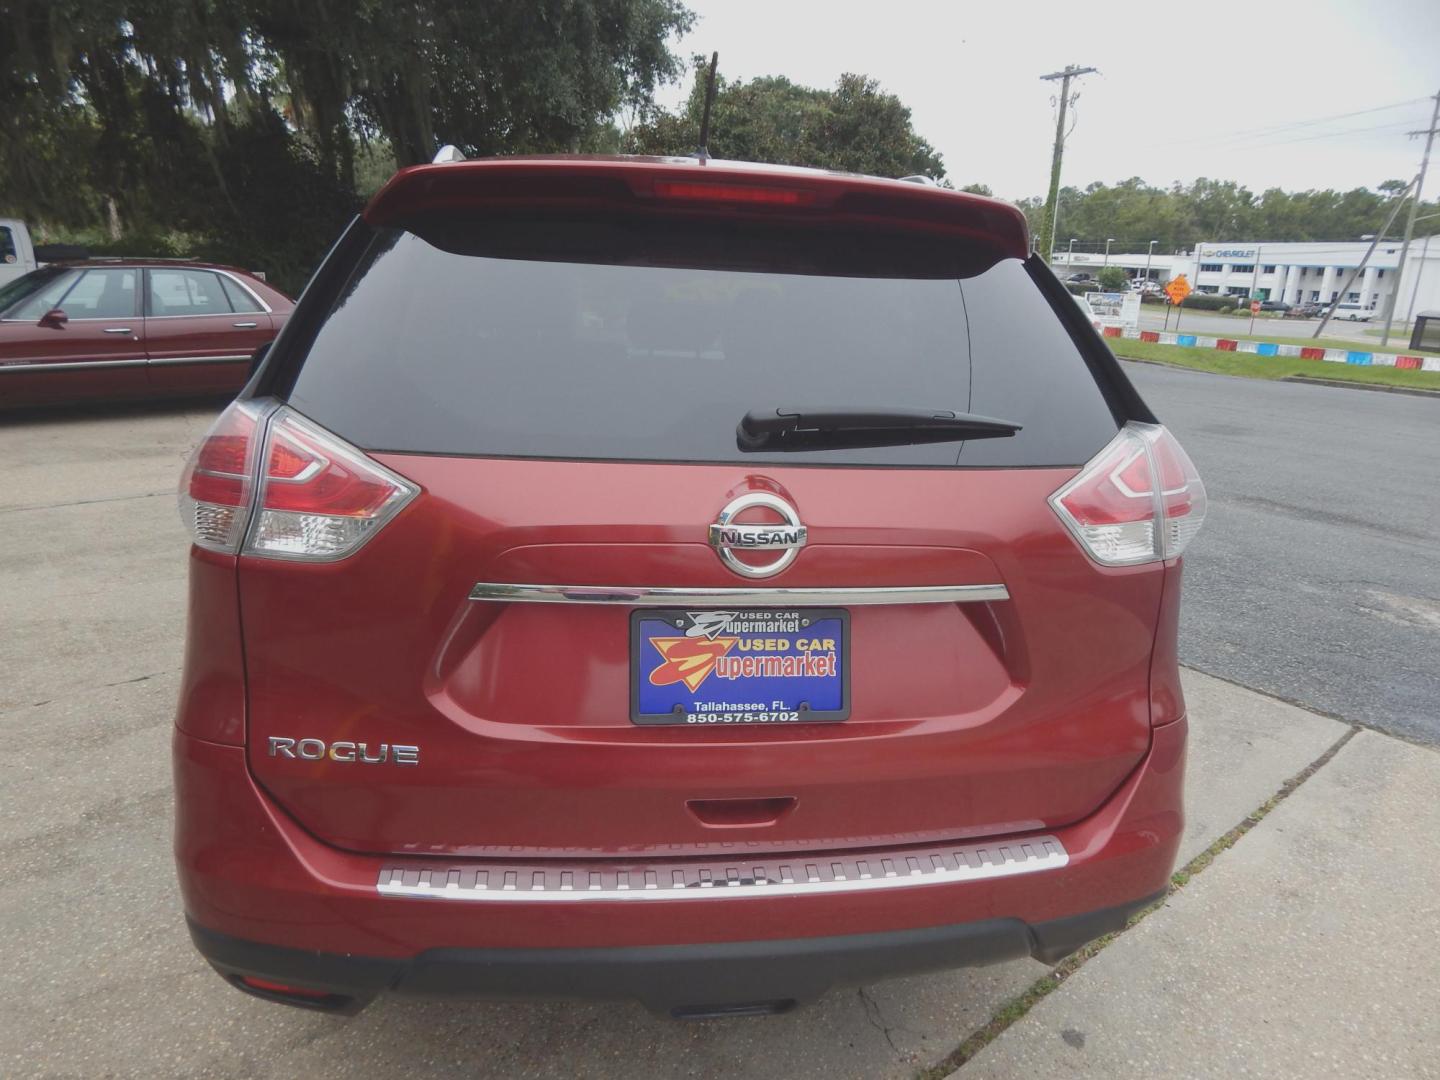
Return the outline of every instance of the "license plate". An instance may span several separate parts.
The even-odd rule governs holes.
[[[850,715],[849,614],[846,610],[805,608],[737,611],[646,609],[631,613],[631,720],[637,724],[718,727],[843,721]]]

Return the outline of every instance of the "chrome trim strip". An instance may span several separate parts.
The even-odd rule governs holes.
[[[134,319],[143,317],[134,313],[124,316],[89,317],[83,316],[67,316],[67,325],[73,323],[107,322],[113,323],[120,319]],[[0,322],[17,324],[38,325],[38,319],[26,319],[6,318],[0,320]]]
[[[144,316],[146,321],[169,321],[195,319],[217,319],[222,318],[233,319],[237,316],[262,314],[260,312],[212,312],[208,313],[192,314],[158,315],[148,314]]]
[[[375,889],[383,896],[489,902],[525,902],[660,901],[846,893],[971,882],[1060,869],[1069,863],[1068,853],[1055,835],[905,850],[817,854],[798,857],[755,857],[718,862],[692,860],[613,868],[594,863],[544,864],[487,863],[481,869],[471,865],[384,865],[379,872]]]
[[[0,364],[0,374],[11,372],[52,372],[88,370],[123,367],[143,367],[151,362],[143,358],[129,359],[86,361],[57,361],[46,363],[34,363]]]
[[[200,357],[175,357],[153,358],[148,362],[153,365],[196,364],[229,363],[250,360],[250,354],[231,354],[218,356]]]
[[[61,360],[45,363],[34,363],[0,364],[0,374],[8,372],[54,372],[84,370],[118,367],[133,367],[151,365],[159,366],[185,364],[235,363],[250,360],[249,353],[208,357],[182,357],[151,359],[138,358],[130,359],[86,361],[67,361]]]
[[[896,586],[849,588],[694,588],[548,585],[479,582],[471,589],[470,600],[539,603],[608,604],[619,606],[805,606],[866,606],[1003,601],[1009,599],[1008,588],[1002,584],[935,586]]]

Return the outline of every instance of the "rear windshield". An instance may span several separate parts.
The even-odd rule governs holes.
[[[455,455],[605,460],[931,466],[1037,466],[1082,464],[1115,434],[1117,423],[1076,346],[1021,261],[967,249],[961,242],[875,233],[791,232],[668,222],[506,221],[433,222],[377,231],[313,341],[287,396],[297,409],[366,450]],[[920,408],[982,414],[1023,425],[1013,438],[787,452],[742,452],[735,427],[748,410],[835,406]]]

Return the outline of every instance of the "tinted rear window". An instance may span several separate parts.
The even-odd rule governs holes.
[[[366,450],[473,456],[807,464],[1027,466],[1080,464],[1114,435],[1116,422],[1080,353],[1021,262],[967,250],[957,242],[844,232],[757,232],[692,223],[508,222],[433,223],[377,232],[314,339],[288,396],[297,409]],[[747,410],[784,406],[918,407],[979,413],[1024,425],[1014,438],[786,453],[739,451],[735,427]]]

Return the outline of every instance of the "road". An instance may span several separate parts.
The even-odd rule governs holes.
[[[1244,379],[1127,362],[1126,369],[1157,415],[1181,438],[1205,479],[1211,502],[1206,524],[1186,559],[1186,593],[1182,616],[1181,662],[1319,710],[1433,744],[1440,743],[1440,400],[1397,394]]]
[[[1181,328],[1184,332],[1215,336],[1239,335],[1252,336],[1272,335],[1288,339],[1310,338],[1319,324],[1319,320],[1255,318],[1253,332],[1249,320],[1199,311],[1184,310],[1181,316]],[[1326,339],[1354,340],[1367,350],[1380,350],[1380,336],[1366,334],[1366,329],[1378,329],[1382,324],[1378,322],[1365,323],[1331,319],[1322,336]],[[1152,330],[1175,329],[1176,318],[1173,312],[1166,318],[1166,309],[1152,305],[1141,305],[1140,329]],[[1396,324],[1386,351],[1403,352],[1409,343],[1409,331]]]

